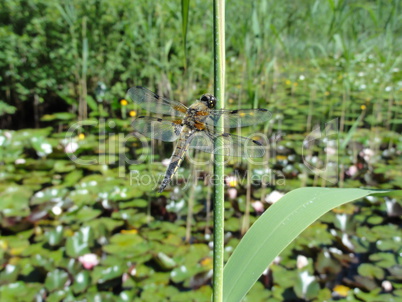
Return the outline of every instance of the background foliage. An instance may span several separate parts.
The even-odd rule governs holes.
[[[186,163],[173,189],[160,196],[154,193],[154,183],[140,185],[132,181],[129,170],[157,178],[165,169],[160,162],[170,156],[172,145],[154,142],[148,146],[155,147],[154,159],[139,165],[124,165],[122,152],[131,160],[150,150],[134,139],[123,142],[117,133],[130,133],[130,120],[139,110],[130,102],[121,102],[128,88],[135,85],[145,86],[163,95],[187,103],[212,89],[212,29],[211,4],[207,1],[191,1],[185,58],[183,44],[180,1],[26,0],[0,2],[0,125],[0,147],[0,297],[5,301],[31,301],[36,298],[50,301],[94,299],[109,301],[165,301],[174,296],[174,301],[209,301],[211,260],[210,241],[210,190],[202,181],[189,188],[183,183],[195,171]],[[319,1],[249,1],[227,0],[227,87],[229,108],[263,107],[273,112],[273,121],[258,130],[272,141],[267,167],[250,166],[232,158],[227,165],[228,200],[226,208],[227,256],[251,223],[276,195],[304,186],[332,186],[307,170],[302,160],[302,141],[316,123],[340,118],[340,187],[401,188],[402,139],[401,2],[397,0]],[[400,243],[401,199],[378,197],[364,199],[329,213],[302,234],[267,271],[246,298],[250,301],[357,299],[367,301],[401,299]],[[284,176],[284,183],[273,179],[270,184],[251,183],[244,173],[257,180],[268,168]],[[73,141],[64,140],[69,126],[87,117],[95,123],[74,133]],[[311,150],[310,161],[324,165],[324,147],[332,147],[324,143]],[[88,165],[75,165],[65,153],[74,153],[82,159],[97,161]],[[203,167],[202,180],[212,171]]]

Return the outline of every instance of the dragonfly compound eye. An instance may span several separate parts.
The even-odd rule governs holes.
[[[208,102],[208,107],[210,108],[214,108],[216,104],[216,98],[213,96],[211,96]]]
[[[207,104],[209,103],[209,97],[205,95],[204,94],[201,98],[201,102],[203,102]]]

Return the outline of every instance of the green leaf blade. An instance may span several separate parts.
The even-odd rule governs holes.
[[[303,231],[317,219],[330,210],[345,203],[359,199],[372,194],[390,192],[384,190],[344,189],[312,188],[300,188],[290,192],[269,208],[253,225],[238,245],[224,268],[224,274],[223,287],[224,297],[223,301],[240,301],[268,266],[280,253],[288,245]]]
[[[182,0],[181,5],[182,9],[181,14],[182,12],[182,29],[183,41],[183,45],[185,61],[187,60],[187,34],[188,22],[189,8],[190,0]]]

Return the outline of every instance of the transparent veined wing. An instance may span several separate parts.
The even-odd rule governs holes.
[[[267,149],[267,146],[265,146],[259,141],[244,137],[226,133],[215,135],[210,132],[206,131],[200,131],[195,133],[190,144],[190,147],[209,153],[215,154],[219,154],[227,156],[231,156],[247,158],[262,157]],[[220,141],[222,148],[215,148],[214,140]]]
[[[210,116],[206,119],[205,123],[213,126],[217,126],[218,122],[222,119],[224,119],[224,128],[233,128],[249,126],[269,121],[272,117],[272,113],[265,109],[247,109],[231,110],[224,109],[220,110],[212,110],[209,112]]]
[[[180,116],[184,115],[187,111],[187,107],[183,104],[179,102],[175,101],[162,97],[155,93],[143,87],[138,86],[130,88],[127,92],[133,101],[148,111],[165,115],[176,116]]]
[[[132,126],[134,130],[150,138],[161,140],[167,142],[172,142],[178,139],[183,127],[181,126],[182,120],[179,119],[175,120],[166,120],[159,118],[152,117],[146,116],[140,116],[132,122]]]

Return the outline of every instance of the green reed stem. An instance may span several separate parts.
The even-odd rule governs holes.
[[[214,198],[215,202],[214,209],[214,246],[213,281],[213,302],[221,302],[223,299],[223,280],[224,234],[224,161],[223,155],[215,155],[214,173],[215,177],[214,185],[215,183]],[[214,46],[214,94],[217,98],[216,109],[221,109],[224,107],[225,75],[225,0],[214,0],[213,2]],[[222,149],[221,140],[215,141],[215,148]],[[218,126],[219,130],[224,128],[224,120],[220,119]]]

